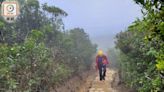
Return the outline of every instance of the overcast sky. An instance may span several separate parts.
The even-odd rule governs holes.
[[[140,13],[141,8],[140,6],[135,4],[133,0],[40,0],[41,3],[46,2],[50,5],[54,5],[64,10],[68,13],[68,15],[65,19],[64,17],[63,19],[65,26],[66,29],[69,29],[77,27],[83,28],[90,36],[93,42],[98,44],[100,49],[107,50],[107,48],[109,48],[113,47],[113,37],[118,33],[121,31],[125,30],[136,18],[140,18],[142,16],[141,11]]]

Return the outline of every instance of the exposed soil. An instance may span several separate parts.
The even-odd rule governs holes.
[[[121,83],[119,76],[118,71],[114,69],[107,68],[106,77],[105,81],[99,81],[99,78],[98,71],[91,70],[78,76],[76,76],[72,78],[66,82],[61,85],[60,85],[51,91],[52,92],[136,92],[132,90],[125,87],[123,83]]]
[[[57,86],[53,89],[52,88],[50,92],[88,92],[85,90],[82,91],[81,89],[89,89],[87,88],[89,84],[90,86],[91,81],[88,81],[89,78],[90,80],[94,78],[90,78],[95,76],[93,70],[89,70],[91,71],[88,71],[79,75],[74,75],[74,77],[73,77],[67,81],[66,81],[61,84]]]
[[[115,73],[116,72],[112,69],[107,68],[106,76],[105,81],[101,81],[99,80],[99,76],[97,72],[95,79],[92,81],[91,88],[87,91],[90,92],[118,92],[114,89],[113,89],[111,85],[113,80],[113,76]]]

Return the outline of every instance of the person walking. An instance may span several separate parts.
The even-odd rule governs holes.
[[[108,64],[108,60],[106,56],[106,54],[105,56],[102,50],[99,50],[96,57],[96,69],[100,70],[99,71],[99,75],[100,81],[105,80],[106,72],[106,65]]]

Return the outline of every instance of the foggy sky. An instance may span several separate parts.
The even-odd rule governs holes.
[[[142,15],[140,11],[141,7],[140,6],[135,4],[133,0],[40,0],[41,3],[46,2],[50,5],[54,5],[64,10],[68,13],[68,15],[65,19],[64,17],[63,19],[65,26],[66,29],[69,29],[77,27],[83,28],[90,36],[92,42],[98,44],[100,49],[106,50],[114,46],[113,39],[115,35],[121,31],[125,30],[135,19],[139,17],[139,19]]]

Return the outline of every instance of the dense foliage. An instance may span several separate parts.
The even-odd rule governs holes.
[[[62,17],[68,16],[66,12],[54,6],[49,6],[46,4],[40,5],[37,0],[25,0],[27,1],[20,0],[21,6],[21,13],[16,22],[11,24],[6,23],[1,17],[0,20],[0,92],[49,92],[50,88],[58,84],[76,74],[79,74],[89,68],[92,62],[91,59],[92,54],[95,53],[96,45],[93,45],[90,40],[88,35],[84,31],[83,29],[77,28],[72,29],[67,31],[64,29],[64,25],[62,21]]]
[[[130,86],[134,88],[140,92],[163,92],[164,90],[164,5],[163,7],[164,3],[162,0],[135,0],[136,3],[140,5],[143,9],[142,8],[143,18],[141,19],[137,19],[131,26],[130,25],[126,31],[120,33],[116,36],[117,40],[116,43],[116,47],[120,49],[121,53],[121,60],[120,65],[121,63],[122,79],[123,77],[125,83]]]

